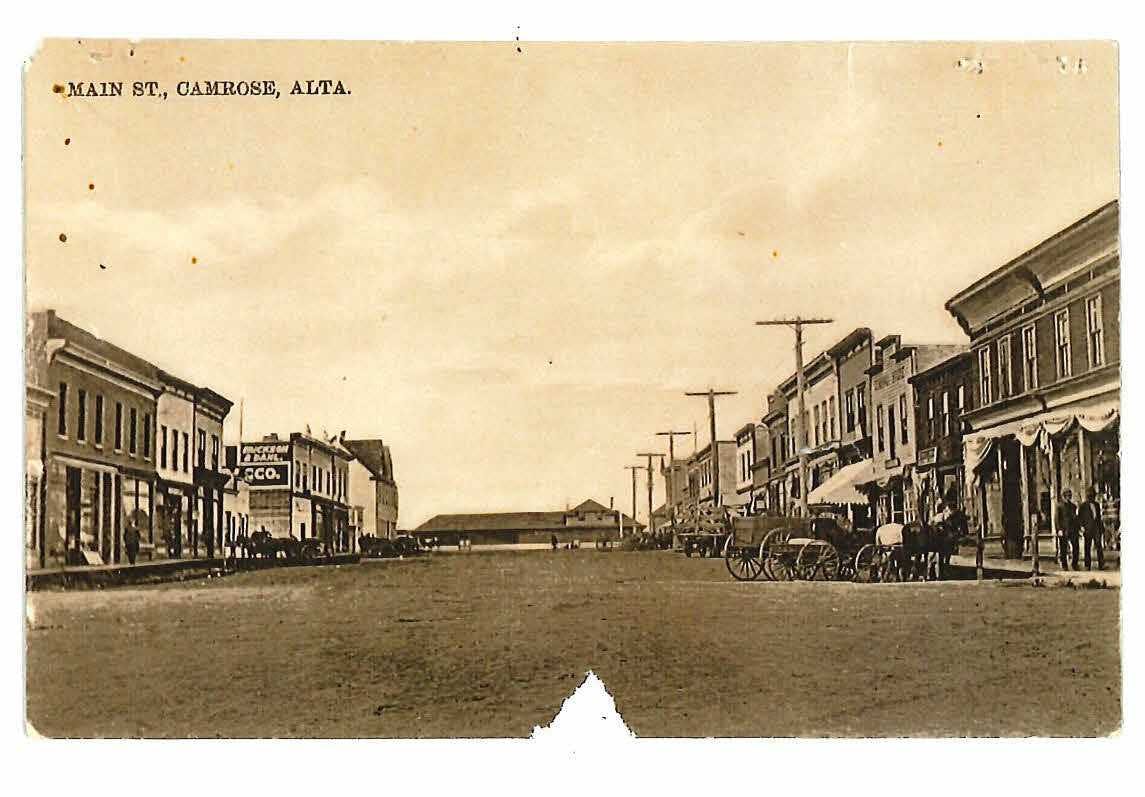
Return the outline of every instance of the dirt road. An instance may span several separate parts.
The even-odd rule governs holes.
[[[941,735],[1098,735],[1113,732],[1120,724],[1119,591],[1037,588],[1014,584],[887,585],[734,583],[717,560],[688,559],[669,554],[580,551],[450,554],[405,561],[253,572],[209,581],[97,592],[32,594],[27,666],[29,721],[39,733],[52,736],[520,737],[547,723],[590,668],[604,681],[629,727],[640,736]]]

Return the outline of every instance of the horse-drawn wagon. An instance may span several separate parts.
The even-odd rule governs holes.
[[[754,580],[760,577],[775,581],[794,580],[873,580],[859,554],[869,542],[866,533],[854,530],[831,514],[805,518],[762,515],[732,518],[733,530],[724,545],[724,558],[729,573],[738,580]]]

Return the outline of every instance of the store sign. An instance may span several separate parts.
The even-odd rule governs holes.
[[[252,486],[288,486],[291,454],[291,443],[276,442],[274,443],[243,443],[240,456],[240,474],[242,479]]]
[[[937,457],[937,447],[931,447],[922,450],[919,454],[917,460],[917,464],[920,466],[927,466],[935,464]]]

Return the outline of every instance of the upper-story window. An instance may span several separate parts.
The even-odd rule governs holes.
[[[151,417],[150,413],[144,413],[143,418],[143,425],[142,429],[143,439],[143,455],[144,459],[150,459],[152,452],[152,432]]]
[[[998,353],[998,370],[999,374],[998,385],[998,398],[1005,398],[1013,395],[1010,337],[1008,335],[999,339],[997,343]]]
[[[836,428],[837,410],[836,397],[834,396],[830,396],[828,402],[829,428],[829,440],[836,438]]]
[[[171,469],[177,471],[179,468],[179,432],[175,429],[171,429],[171,445],[172,449],[171,460]]]
[[[814,443],[817,447],[820,443],[821,423],[820,411],[820,407],[818,404],[813,407],[814,419]]]
[[[116,451],[121,451],[123,447],[123,406],[121,402],[116,402],[115,415],[115,427],[114,442]]]
[[[60,436],[67,436],[67,407],[68,385],[66,382],[60,382],[58,392],[58,403],[57,412],[58,414],[57,431]]]
[[[942,395],[942,434],[944,437],[950,435],[950,395],[949,390],[944,389]]]
[[[1095,368],[1105,364],[1104,338],[1101,294],[1088,298],[1086,302],[1087,344],[1090,368]]]
[[[129,410],[129,454],[134,455],[137,453],[137,423],[138,421],[136,408],[132,407]]]
[[[881,404],[876,407],[877,431],[877,448],[880,453],[884,451],[885,447],[885,437],[883,413],[883,408]]]
[[[856,387],[856,420],[862,434],[866,434],[867,432],[866,384],[861,384]]]
[[[94,443],[97,447],[101,447],[103,443],[103,426],[104,404],[104,398],[102,394],[96,394],[94,404]]]
[[[77,416],[76,439],[81,442],[86,441],[87,433],[87,395],[85,390],[79,388],[77,396]]]
[[[1072,359],[1069,323],[1069,313],[1068,308],[1054,314],[1055,340],[1055,359],[1058,379],[1066,378],[1072,375]]]
[[[196,463],[199,468],[206,468],[206,431],[200,428],[197,432],[197,446]]]
[[[184,431],[182,434],[183,454],[182,463],[184,473],[189,473],[189,457],[190,441],[188,432]]]
[[[983,407],[993,402],[993,389],[991,356],[990,349],[986,347],[979,350],[980,394],[980,402]]]
[[[211,439],[211,469],[217,471],[219,468],[220,441],[217,435],[212,434]]]
[[[847,434],[853,432],[855,428],[855,394],[854,389],[849,389],[845,395],[845,426]]]
[[[160,467],[165,468],[167,467],[168,438],[168,427],[165,425],[161,425],[160,430],[160,444],[159,448],[160,460]]]
[[[965,386],[961,383],[957,388],[957,395],[956,408],[959,419],[965,411],[966,406],[965,401]]]
[[[1022,329],[1023,381],[1026,391],[1038,388],[1038,370],[1037,363],[1036,330],[1035,325],[1031,324]]]
[[[898,402],[899,407],[900,435],[901,441],[904,445],[909,442],[908,427],[908,418],[907,399],[905,394],[900,394]]]
[[[932,439],[934,438],[936,433],[935,428],[935,410],[934,395],[932,394],[927,397],[927,427],[928,437]]]

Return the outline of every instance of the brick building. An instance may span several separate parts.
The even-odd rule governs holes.
[[[962,447],[962,415],[974,409],[973,355],[967,350],[946,358],[908,378],[915,392],[915,433],[917,448],[915,468],[919,507],[922,518],[927,519],[937,500],[953,496],[958,507],[964,504],[964,477]]]
[[[1119,204],[1116,199],[1030,249],[956,294],[945,305],[969,336],[976,393],[975,407],[964,414],[964,455],[969,509],[983,538],[1000,541],[1006,556],[1028,555],[1036,541],[1039,553],[1053,554],[1059,541],[1053,506],[1067,487],[1076,499],[1092,486],[1107,505],[1120,502],[1120,283]]]

